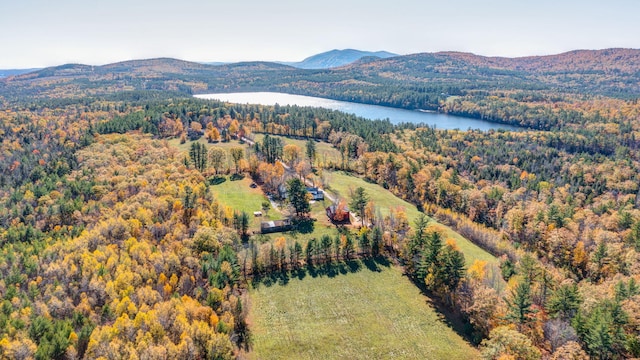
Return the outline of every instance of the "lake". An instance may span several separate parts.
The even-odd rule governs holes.
[[[439,129],[457,129],[466,130],[470,128],[485,131],[493,129],[523,130],[519,127],[495,123],[483,120],[456,116],[433,112],[400,109],[388,107],[333,100],[315,97],[272,92],[248,92],[244,93],[223,93],[194,95],[202,99],[214,99],[226,102],[243,104],[280,105],[291,105],[317,107],[341,111],[369,119],[389,119],[390,123],[397,124],[402,122],[413,123],[423,123],[434,126]]]

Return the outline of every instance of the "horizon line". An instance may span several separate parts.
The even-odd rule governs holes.
[[[206,60],[189,60],[171,56],[163,56],[136,58],[97,63],[86,63],[71,61],[52,65],[40,66],[12,67],[0,65],[0,70],[31,70],[35,71],[48,68],[52,68],[67,65],[74,65],[95,66],[99,67],[103,66],[134,61],[169,59],[182,61],[205,65],[218,64],[222,65],[257,62],[282,64],[287,65],[293,63],[298,63],[303,61],[310,57],[334,51],[345,51],[352,50],[364,52],[384,52],[393,53],[399,56],[406,56],[422,54],[436,54],[449,53],[470,54],[476,56],[488,58],[518,59],[520,58],[541,57],[561,55],[573,52],[586,51],[623,50],[640,50],[640,48],[624,47],[608,47],[594,49],[580,48],[559,52],[540,54],[534,54],[518,56],[488,55],[460,50],[449,50],[427,51],[403,54],[399,54],[386,50],[377,50],[373,51],[354,49],[356,48],[333,49],[313,54],[306,57],[302,60],[296,61],[274,60],[260,60],[256,59],[250,60],[232,60],[228,61]]]

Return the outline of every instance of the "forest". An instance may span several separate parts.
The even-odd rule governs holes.
[[[226,80],[202,80],[207,67],[193,64],[188,70],[200,74],[147,80],[144,73],[157,71],[153,60],[132,74],[127,63],[100,70],[71,66],[0,81],[0,357],[21,359],[144,358],[251,358],[255,338],[248,316],[253,286],[308,273],[365,264],[397,264],[416,287],[463,324],[458,331],[486,359],[616,359],[640,357],[640,289],[639,110],[633,86],[578,87],[591,83],[590,76],[624,82],[633,71],[632,64],[613,73],[597,69],[578,78],[582,85],[554,91],[547,86],[562,78],[563,60],[559,58],[513,64],[497,58],[490,61],[509,70],[476,71],[475,90],[443,84],[412,88],[411,81],[396,94],[394,77],[378,91],[368,91],[367,78],[354,76],[344,87],[316,87],[310,94],[341,98],[410,108],[414,106],[529,126],[520,132],[439,130],[419,124],[393,124],[317,108],[231,104],[191,98],[184,93],[215,88],[238,89],[231,69]],[[314,228],[265,236],[254,232],[247,210],[220,202],[219,182],[247,178],[267,194],[286,188],[288,199],[282,202],[297,229]],[[346,174],[413,204],[421,213],[409,220],[406,209],[387,209],[361,186],[338,201],[335,210],[349,208],[358,217],[353,226],[319,226],[324,209],[308,203],[304,180],[332,189],[331,172]],[[340,70],[307,72],[255,63],[241,65],[257,73],[341,79]],[[444,224],[489,253],[495,263],[474,256],[444,230]],[[557,74],[544,84],[534,75],[498,84],[491,82],[526,70],[541,77]],[[383,61],[352,65],[385,75]],[[453,54],[445,59],[477,65],[479,59]],[[434,55],[432,67],[442,70],[451,64]],[[272,83],[267,77],[236,75],[240,79]],[[167,62],[165,68],[183,71],[184,64]],[[331,156],[317,156],[320,147],[332,150]],[[267,201],[262,211],[280,215]],[[401,97],[385,103],[385,91]],[[348,97],[352,86],[362,98]],[[455,70],[442,77],[455,82]],[[587,64],[592,57],[578,53]]]

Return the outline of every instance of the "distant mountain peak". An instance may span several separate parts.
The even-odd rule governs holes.
[[[287,64],[298,68],[307,69],[324,69],[338,67],[353,63],[363,58],[387,58],[397,56],[399,55],[385,51],[375,51],[377,52],[364,51],[353,49],[334,49],[329,51],[314,55],[307,58],[300,62],[288,63]]]

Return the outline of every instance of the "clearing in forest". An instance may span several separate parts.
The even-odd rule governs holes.
[[[303,278],[297,277],[268,286],[261,282],[250,291],[251,302],[249,319],[253,346],[253,350],[248,357],[252,359],[422,359],[478,359],[479,353],[444,322],[443,316],[435,310],[426,296],[402,274],[401,269],[395,266],[377,264],[369,259],[365,263],[357,261],[332,267],[329,271],[322,267],[317,273],[306,272]]]

